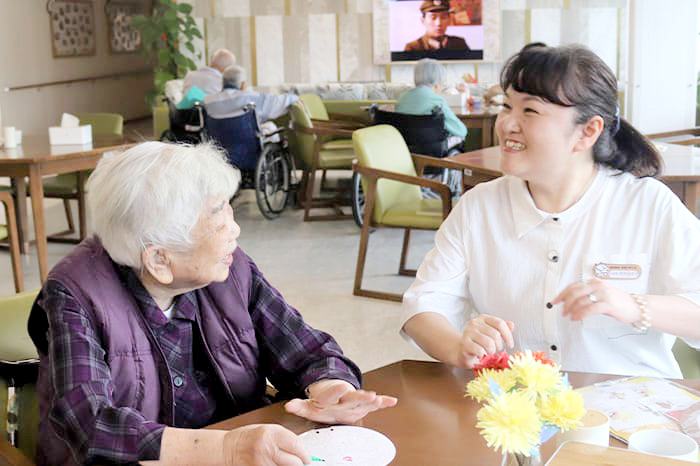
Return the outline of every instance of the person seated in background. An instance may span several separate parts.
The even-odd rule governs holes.
[[[447,146],[451,148],[462,144],[467,134],[467,129],[463,122],[457,117],[443,97],[436,93],[441,90],[446,78],[445,68],[435,59],[425,58],[418,61],[414,68],[414,82],[416,87],[402,94],[399,98],[395,108],[396,112],[415,115],[430,115],[435,107],[439,107],[444,116],[445,122],[445,130],[450,134]]]
[[[41,356],[37,388],[40,405],[37,464],[131,463],[155,459],[165,464],[232,465],[282,464],[298,466],[312,461],[295,434],[277,425],[253,425],[228,431],[199,428],[269,404],[266,379],[289,401],[285,406],[287,412],[321,423],[353,423],[375,410],[395,405],[396,399],[360,389],[360,370],[343,353],[332,337],[307,325],[299,314],[263,276],[253,261],[236,244],[240,232],[229,201],[236,188],[235,174],[222,151],[209,144],[193,146],[148,142],[102,159],[89,179],[88,206],[94,233],[53,268],[30,313],[29,332]]]
[[[523,48],[506,62],[499,80],[507,98],[494,126],[500,142],[502,177],[468,190],[436,232],[435,245],[418,268],[416,278],[403,297],[401,331],[434,358],[458,367],[471,368],[485,355],[508,349],[542,351],[567,371],[677,378],[683,377],[671,348],[679,337],[693,347],[700,348],[700,222],[665,184],[654,178],[663,166],[657,148],[620,116],[616,76],[600,58],[583,46],[548,47],[537,43]]]
[[[450,21],[450,0],[430,0],[422,2],[420,8],[422,16],[421,21],[425,28],[425,32],[423,36],[414,41],[407,43],[404,51],[409,52],[422,51],[435,55],[435,58],[440,58],[440,51],[469,51],[470,49],[466,42],[462,37],[446,35],[446,31]]]
[[[205,109],[212,118],[223,118],[232,116],[239,112],[249,103],[255,104],[256,114],[260,122],[265,122],[279,117],[286,113],[288,107],[300,99],[297,95],[289,93],[276,95],[247,90],[246,70],[238,65],[232,65],[223,71],[223,90],[217,93],[208,95],[204,98]]]
[[[192,86],[197,86],[205,95],[222,91],[222,74],[225,69],[236,63],[236,58],[234,53],[227,49],[218,49],[212,54],[209,66],[205,66],[199,69],[190,71],[185,75],[183,82],[183,94],[186,95]]]

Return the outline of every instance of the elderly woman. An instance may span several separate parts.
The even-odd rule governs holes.
[[[538,44],[526,47],[507,61],[500,76],[506,97],[503,111],[498,115],[496,126],[501,152],[501,169],[507,176],[479,185],[464,194],[436,234],[435,245],[417,271],[416,280],[403,296],[402,331],[433,357],[456,366],[472,368],[482,356],[511,346],[519,350],[544,350],[567,371],[678,378],[682,375],[671,349],[678,337],[697,349],[700,344],[700,223],[669,188],[654,178],[662,163],[655,148],[620,115],[616,76],[600,58],[583,46],[548,47]]]
[[[467,129],[463,123],[450,108],[444,98],[437,94],[440,90],[446,79],[445,69],[437,60],[426,58],[418,61],[414,69],[414,76],[415,88],[406,92],[399,97],[395,108],[396,112],[415,115],[429,115],[435,107],[439,107],[445,117],[445,129],[450,135],[448,142],[448,147],[453,147],[463,142],[467,134]]]
[[[294,434],[280,426],[260,425],[227,431],[198,429],[203,426],[268,404],[266,377],[285,397],[299,397],[287,403],[287,411],[321,423],[354,422],[373,410],[394,405],[397,399],[360,390],[360,371],[342,352],[332,337],[307,325],[300,316],[264,278],[251,259],[236,245],[240,230],[233,217],[229,200],[236,188],[236,174],[220,152],[208,144],[194,147],[148,142],[102,160],[90,178],[88,200],[95,236],[84,241],[52,270],[32,312],[28,329],[40,353],[39,390],[41,418],[37,457],[38,464],[131,463],[142,460],[157,460],[171,464],[263,464],[300,465],[311,461]]]

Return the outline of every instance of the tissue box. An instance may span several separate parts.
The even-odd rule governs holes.
[[[87,144],[92,142],[92,129],[90,124],[85,125],[74,127],[49,127],[49,141],[51,145],[78,144]]]

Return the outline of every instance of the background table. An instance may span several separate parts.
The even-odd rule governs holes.
[[[680,198],[686,206],[693,214],[697,214],[697,201],[700,194],[700,147],[661,143],[659,146],[664,165],[659,179],[668,185]],[[491,147],[483,149],[467,152],[449,158],[465,166],[464,185],[470,186],[502,176],[500,165],[501,154],[500,147]]]
[[[404,466],[446,465],[499,465],[501,456],[488,447],[476,428],[476,413],[481,406],[472,400],[464,398],[465,385],[471,378],[471,371],[460,370],[435,362],[404,360],[364,374],[363,387],[380,393],[397,396],[399,400],[397,406],[370,414],[357,424],[382,432],[392,440],[397,448],[397,457],[392,464]],[[320,425],[286,413],[283,408],[283,403],[277,403],[218,423],[209,427],[227,429],[255,423],[278,423],[297,433],[305,432]],[[572,385],[579,387],[612,377],[595,374],[569,373]],[[556,443],[552,440],[542,447],[543,459],[548,458],[554,451]],[[688,385],[700,389],[700,381],[683,381]],[[611,440],[612,446],[623,446],[616,440]]]
[[[465,125],[469,129],[481,129],[481,148],[491,147],[494,143],[494,129],[495,123],[498,113],[482,108],[477,110],[467,107],[451,107],[457,116]]]
[[[29,178],[29,190],[31,199],[40,275],[43,284],[48,274],[48,262],[43,200],[44,198],[42,176],[64,173],[79,172],[78,183],[84,182],[86,170],[94,169],[104,152],[124,149],[132,144],[123,144],[121,138],[93,138],[93,143],[88,145],[63,145],[53,146],[49,144],[48,135],[25,135],[21,146],[9,149],[5,148],[0,150],[0,176],[11,177],[16,197],[16,208],[21,241],[23,245],[27,237],[26,186],[25,176]]]

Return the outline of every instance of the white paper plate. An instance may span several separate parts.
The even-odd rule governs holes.
[[[386,466],[393,460],[396,454],[396,448],[392,441],[384,435],[374,430],[366,428],[353,426],[335,426],[311,430],[299,435],[306,449],[316,460],[312,461],[312,466]]]

